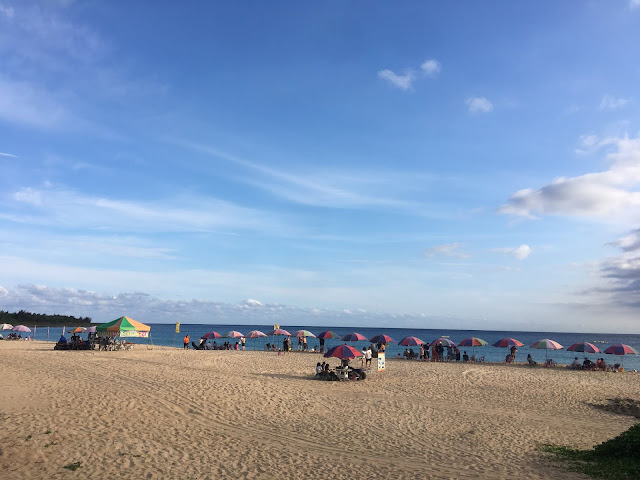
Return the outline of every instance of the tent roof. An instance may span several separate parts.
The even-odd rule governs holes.
[[[151,331],[149,326],[136,321],[128,317],[124,316],[113,321],[97,326],[97,331],[106,331],[110,332],[127,331]]]

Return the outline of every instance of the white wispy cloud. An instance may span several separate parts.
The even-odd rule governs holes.
[[[629,7],[632,9],[639,8],[640,6],[640,0],[629,0]]]
[[[426,257],[431,258],[444,256],[445,257],[450,257],[463,259],[470,258],[470,255],[462,251],[463,244],[457,242],[453,243],[445,244],[426,248],[423,253]]]
[[[62,103],[57,99],[55,94],[28,82],[16,82],[0,77],[0,119],[11,123],[15,123],[32,127],[47,129],[62,129],[72,127],[79,127],[84,123],[78,118]]]
[[[18,156],[16,155],[4,152],[0,152],[0,156],[5,157],[14,158],[18,158]]]
[[[615,146],[616,150],[606,155],[606,161],[610,166],[608,170],[567,178],[562,177],[539,189],[526,188],[515,193],[510,197],[508,202],[499,208],[499,213],[535,218],[536,214],[545,216],[549,214],[605,218],[609,221],[628,218],[629,215],[637,217],[640,207],[640,193],[636,190],[640,182],[640,138],[626,138],[608,139],[605,144]]]
[[[441,72],[441,63],[434,59],[430,59],[424,62],[423,62],[421,66],[421,70],[428,76],[434,76]]]
[[[515,257],[516,259],[523,260],[527,258],[531,254],[532,250],[530,246],[525,244],[523,244],[517,247],[507,247],[497,248],[493,249],[494,252],[501,253]]]
[[[408,72],[404,75],[398,74],[388,69],[378,71],[378,77],[385,80],[389,82],[396,87],[403,90],[407,90],[411,89],[415,76],[412,72]]]
[[[494,107],[492,103],[488,99],[484,97],[469,97],[465,102],[468,107],[468,111],[472,113],[487,113],[492,111]]]
[[[415,201],[402,199],[411,188],[423,188],[426,184],[451,180],[443,177],[433,177],[413,172],[348,170],[340,171],[333,168],[329,170],[318,168],[308,171],[296,172],[273,167],[246,160],[211,147],[189,141],[179,140],[175,144],[228,161],[246,168],[253,174],[240,179],[240,180],[286,200],[304,205],[335,208],[384,208],[401,210],[426,216],[435,215],[430,207]],[[386,196],[379,193],[385,192]],[[442,213],[441,208],[438,215]]]
[[[629,104],[629,100],[621,97],[615,97],[609,94],[605,94],[602,99],[600,103],[600,110],[610,110],[619,109],[624,107]]]
[[[52,187],[39,189],[33,188],[23,188],[12,194],[12,203],[3,208],[0,218],[18,223],[34,225],[118,231],[182,232],[203,232],[224,229],[244,230],[249,229],[271,229],[270,224],[282,226],[278,220],[266,212],[246,208],[214,198],[185,196],[155,201],[137,201],[114,198],[89,196],[75,191]]]

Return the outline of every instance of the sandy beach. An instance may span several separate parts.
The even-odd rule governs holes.
[[[314,365],[323,358],[318,354],[292,353],[281,356],[268,352],[200,351],[138,346],[132,351],[54,351],[51,343],[1,341],[0,346],[2,373],[0,396],[0,478],[123,478],[127,479],[196,478],[298,479],[303,478],[481,478],[574,479],[586,477],[562,471],[537,449],[541,442],[587,448],[615,436],[637,422],[636,418],[593,407],[615,397],[640,399],[640,374],[591,372],[485,364],[437,364],[398,360],[388,361],[386,373],[372,373],[367,380],[358,382],[325,382],[313,380]],[[75,472],[62,467],[81,461]]]

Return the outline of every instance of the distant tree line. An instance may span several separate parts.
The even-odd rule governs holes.
[[[90,325],[92,320],[90,317],[78,317],[54,314],[55,315],[33,313],[22,310],[18,312],[12,313],[0,310],[0,323],[8,323],[15,326],[20,324],[28,326],[83,326]]]

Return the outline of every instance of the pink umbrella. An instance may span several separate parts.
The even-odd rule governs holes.
[[[11,329],[11,331],[18,332],[31,332],[31,329],[23,325],[17,325]]]
[[[239,338],[244,337],[244,334],[240,333],[242,332],[234,331],[230,331],[225,334],[225,337],[230,338]]]
[[[291,333],[284,329],[278,328],[279,329],[275,329],[268,333],[268,335],[278,335],[291,336]]]
[[[398,344],[398,345],[405,346],[416,346],[424,344],[425,342],[420,339],[416,337],[410,336],[411,337],[406,337],[401,340]]]
[[[250,339],[263,337],[267,337],[267,335],[266,334],[262,332],[257,330],[253,330],[246,335],[246,338],[250,338]]]

